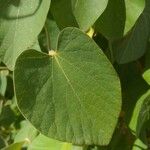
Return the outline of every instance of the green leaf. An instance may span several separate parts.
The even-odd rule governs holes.
[[[72,0],[72,5],[73,13],[76,19],[80,29],[85,30],[83,31],[87,31],[95,22],[104,11],[107,5],[108,1],[109,0],[86,0],[86,3],[85,0]]]
[[[39,46],[39,41],[37,39],[35,43],[33,44],[35,45],[33,45],[29,48],[34,49],[38,51],[41,51],[40,44]]]
[[[72,26],[73,27],[78,27],[78,25],[74,16],[72,10],[71,0],[51,0],[51,9],[50,9],[53,16],[60,29],[62,29],[66,27]]]
[[[108,4],[104,13],[100,16],[95,25],[96,30],[105,36],[105,38],[110,39],[114,39],[122,37],[124,32],[125,22],[126,17],[125,4],[124,0],[109,0]]]
[[[44,150],[42,149],[47,150],[51,150],[49,149],[56,150],[73,150],[71,149],[72,145],[72,144],[60,142],[49,138],[41,134],[40,135],[36,137],[30,145],[29,144],[28,150]]]
[[[57,46],[57,41],[58,35],[60,31],[55,21],[51,19],[47,18],[47,20],[45,26],[45,31],[43,29],[43,31],[39,36],[39,41],[41,48],[44,52],[46,51],[47,53],[48,49],[48,44],[47,42],[51,43],[49,44],[51,49],[55,50]],[[47,38],[45,32],[46,30],[48,32],[49,36],[49,41],[47,41]],[[33,47],[32,49],[34,49]]]
[[[132,150],[147,150],[148,147],[139,139],[137,139],[134,144]]]
[[[149,40],[150,30],[150,1],[148,0],[146,2],[146,6],[143,12],[138,19],[136,23],[131,32],[124,37],[124,38],[119,41],[118,40],[117,47],[115,44],[114,49],[116,61],[120,64],[122,64],[137,60],[139,58],[145,53],[148,40]]]
[[[150,85],[150,69],[147,70],[143,73],[143,77],[148,84]]]
[[[125,30],[125,34],[133,27],[139,16],[140,16],[144,9],[145,5],[145,0],[125,0],[126,6],[126,21]]]
[[[131,121],[130,120],[130,125],[129,125],[132,130],[136,135],[137,137],[142,138],[142,139],[145,143],[146,134],[147,126],[149,126],[150,124],[149,119],[150,121],[150,90],[147,91],[147,92],[140,97],[134,109],[134,110]]]
[[[2,61],[8,66],[10,70],[13,70],[16,59],[19,55],[22,52],[32,46],[35,42],[38,35],[42,29],[49,9],[50,4],[50,0],[10,0],[0,0],[0,60]]]
[[[36,136],[37,135],[37,131],[30,123],[26,121],[22,121],[21,124],[21,128],[17,133],[14,139],[14,141],[15,143],[23,141],[27,141],[31,142]]]
[[[20,143],[16,143],[12,144],[9,146],[1,150],[21,150],[25,142],[18,142]]]
[[[51,49],[55,50],[57,47],[57,41],[58,35],[60,32],[59,28],[57,26],[56,22],[54,20],[48,19],[47,22],[48,29],[50,37],[50,43]]]
[[[121,92],[119,80],[115,71],[107,58],[91,38],[76,28],[66,28],[59,35],[56,51],[50,51],[49,55],[33,50],[27,51],[20,55],[17,61],[14,73],[14,77],[16,96],[18,105],[24,116],[42,133],[47,136],[63,141],[71,142],[78,145],[89,144],[105,145],[109,143],[117,122],[121,104]]]

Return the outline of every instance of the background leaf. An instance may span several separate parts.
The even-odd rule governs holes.
[[[148,147],[139,139],[137,139],[134,144],[132,150],[146,150]]]
[[[36,137],[30,145],[29,144],[28,150],[44,150],[42,149],[47,150],[51,149],[54,150],[72,150],[72,144],[60,142],[49,138],[41,134],[40,135]],[[68,149],[67,147],[68,145]]]
[[[22,121],[21,124],[21,128],[17,134],[16,135],[14,139],[14,141],[15,143],[23,141],[27,141],[32,142],[32,141],[36,136],[38,132],[37,131],[30,123],[26,121]]]
[[[51,3],[51,12],[59,28],[62,29],[66,27],[78,27],[78,25],[75,18],[73,14],[71,2],[71,0],[52,0]]]
[[[109,39],[110,40],[122,37],[124,32],[126,12],[125,8],[125,4],[124,0],[109,0],[108,4],[105,10],[101,16],[100,16],[95,25],[96,30],[105,36],[105,38]]]
[[[72,5],[73,13],[76,19],[80,29],[83,29],[81,30],[87,31],[95,22],[103,12],[105,9],[107,5],[108,1],[109,0],[86,0],[86,3],[85,0],[72,0]]]
[[[15,0],[11,1],[7,0],[0,0],[0,60],[4,62],[9,68],[11,70],[13,70],[14,64],[16,60],[20,53],[27,49],[28,49],[33,46],[35,42],[38,35],[42,29],[50,6],[50,0]]]
[[[148,0],[146,2],[146,6],[143,12],[138,19],[136,23],[130,33],[129,33],[122,39],[118,41],[117,46],[115,44],[114,49],[114,50],[116,61],[120,64],[122,64],[137,60],[139,58],[145,53],[147,44],[149,39],[150,31],[150,1]]]
[[[21,150],[25,142],[18,142],[20,143],[16,143],[12,144],[9,146],[1,150]]]

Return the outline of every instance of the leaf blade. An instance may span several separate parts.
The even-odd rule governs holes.
[[[32,50],[24,52],[18,59],[15,69],[14,77],[17,101],[20,108],[23,113],[41,133],[58,140],[70,142],[80,145],[87,144],[98,144],[106,145],[110,140],[118,119],[119,111],[120,113],[121,99],[120,84],[115,71],[106,57],[92,39],[76,28],[66,28],[60,33],[58,41],[56,55],[52,56]],[[22,81],[26,81],[26,85],[22,85]],[[109,103],[105,102],[105,99],[108,99]],[[111,82],[112,84],[108,86],[108,82]],[[108,111],[112,115],[107,115]],[[22,86],[21,91],[18,89]],[[34,90],[30,90],[31,86]],[[38,118],[42,118],[42,120],[36,119]],[[25,100],[32,99],[28,101],[23,101]],[[83,47],[82,43],[85,43]],[[27,110],[33,110],[30,112]],[[23,74],[25,75],[20,78]]]

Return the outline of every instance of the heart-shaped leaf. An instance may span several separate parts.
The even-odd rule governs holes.
[[[80,28],[84,30],[85,31],[89,29],[95,22],[100,16],[104,11],[107,5],[108,1],[109,0],[86,0],[86,3],[85,0],[72,0],[72,5],[73,13],[75,17]]]
[[[13,69],[16,59],[21,52],[28,49],[33,46],[35,42],[38,35],[42,29],[45,22],[46,16],[48,12],[50,4],[50,0],[0,0],[0,61],[3,61],[9,68],[9,69],[13,70]]]
[[[105,145],[109,143],[116,125],[121,106],[121,93],[119,80],[114,69],[106,57],[93,40],[77,28],[66,28],[59,35],[56,51],[51,51],[47,54],[33,50],[30,50],[22,53],[17,60],[14,73],[14,78],[16,95],[18,106],[25,117],[42,133],[47,136],[63,141],[71,142],[75,144],[81,145],[85,144],[89,145],[93,144],[100,145]]]

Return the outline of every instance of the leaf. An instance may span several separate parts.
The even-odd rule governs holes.
[[[132,150],[147,150],[147,146],[139,139],[137,139],[134,144]]]
[[[21,150],[21,149],[25,142],[18,142],[20,143],[16,143],[12,144],[9,146],[1,150]]]
[[[143,73],[143,77],[148,84],[150,85],[150,69],[147,70]]]
[[[14,139],[14,143],[20,142],[23,141],[27,141],[31,142],[36,136],[37,135],[37,131],[30,123],[26,121],[22,121],[21,124],[21,128],[17,133]]]
[[[126,12],[125,8],[125,4],[124,0],[109,0],[108,4],[105,10],[101,16],[99,18],[95,24],[95,26],[96,30],[102,34],[108,39],[114,39],[122,37],[124,32]]]
[[[124,113],[123,117],[127,127],[131,119],[133,112],[133,111],[138,100],[149,88],[148,84],[145,82],[141,75],[141,73],[139,67],[140,67],[138,63],[136,62],[132,62],[134,63],[131,63],[119,66],[118,73],[120,76],[122,88],[122,112]]]
[[[150,124],[149,119],[150,121],[150,90],[147,91],[147,92],[140,97],[134,109],[134,110],[131,121],[130,120],[130,125],[129,125],[132,130],[136,135],[138,137],[145,142],[146,134],[147,126],[148,128]]]
[[[37,39],[35,43],[33,44],[35,45],[33,45],[29,48],[34,49],[38,51],[41,51],[40,44],[39,46],[39,41]]]
[[[126,21],[125,30],[125,34],[133,27],[138,18],[141,14],[143,12],[145,5],[145,0],[125,0],[126,8]]]
[[[0,116],[0,126],[7,127],[8,127],[14,122],[16,118],[15,119],[15,114],[12,109],[11,109],[9,105],[2,107],[2,110]]]
[[[53,20],[47,19],[48,29],[50,36],[50,43],[51,49],[55,50],[57,47],[57,39],[58,35],[60,32],[59,28],[57,26],[56,22]]]
[[[57,38],[60,31],[55,21],[51,19],[47,18],[47,20],[45,24],[46,25],[45,30],[47,30],[48,34],[49,32],[49,37],[50,49],[51,49],[55,50],[57,45]],[[47,44],[48,46],[47,42],[47,38],[44,30],[39,36],[39,40],[41,48],[45,53],[46,50],[46,52],[48,51]],[[33,47],[32,49],[34,49]]]
[[[23,114],[42,134],[61,141],[71,142],[78,145],[91,144],[105,145],[109,143],[117,122],[121,104],[121,93],[119,80],[114,69],[103,53],[91,38],[76,28],[66,28],[59,35],[56,51],[50,51],[49,55],[33,50],[27,51],[20,55],[17,61],[14,73],[14,77],[16,96],[18,105]]]
[[[29,144],[28,150],[44,150],[42,149],[47,150],[51,150],[49,149],[56,150],[73,150],[71,149],[72,145],[70,144],[69,144],[57,141],[49,138],[41,134],[40,135],[36,137],[30,145]],[[68,145],[68,148],[65,146]]]
[[[19,55],[22,52],[32,46],[35,42],[38,35],[42,29],[45,22],[46,16],[48,12],[50,4],[50,0],[0,0],[0,60],[4,62],[9,68],[11,70],[13,70],[16,59]]]
[[[72,5],[73,13],[76,19],[80,29],[85,30],[83,31],[87,31],[95,22],[104,11],[107,5],[108,1],[109,0],[86,0],[86,3],[85,0],[72,0]]]
[[[119,42],[118,40],[117,46],[115,43],[114,50],[116,61],[120,64],[124,64],[133,61],[137,60],[139,58],[145,53],[147,44],[149,38],[150,32],[150,1],[148,0],[146,2],[146,6],[143,12],[138,19],[136,23],[131,32],[122,39]]]
[[[51,0],[51,9],[50,9],[53,16],[59,28],[62,29],[66,27],[72,26],[73,27],[78,27],[78,25],[74,16],[72,10],[71,0]]]

